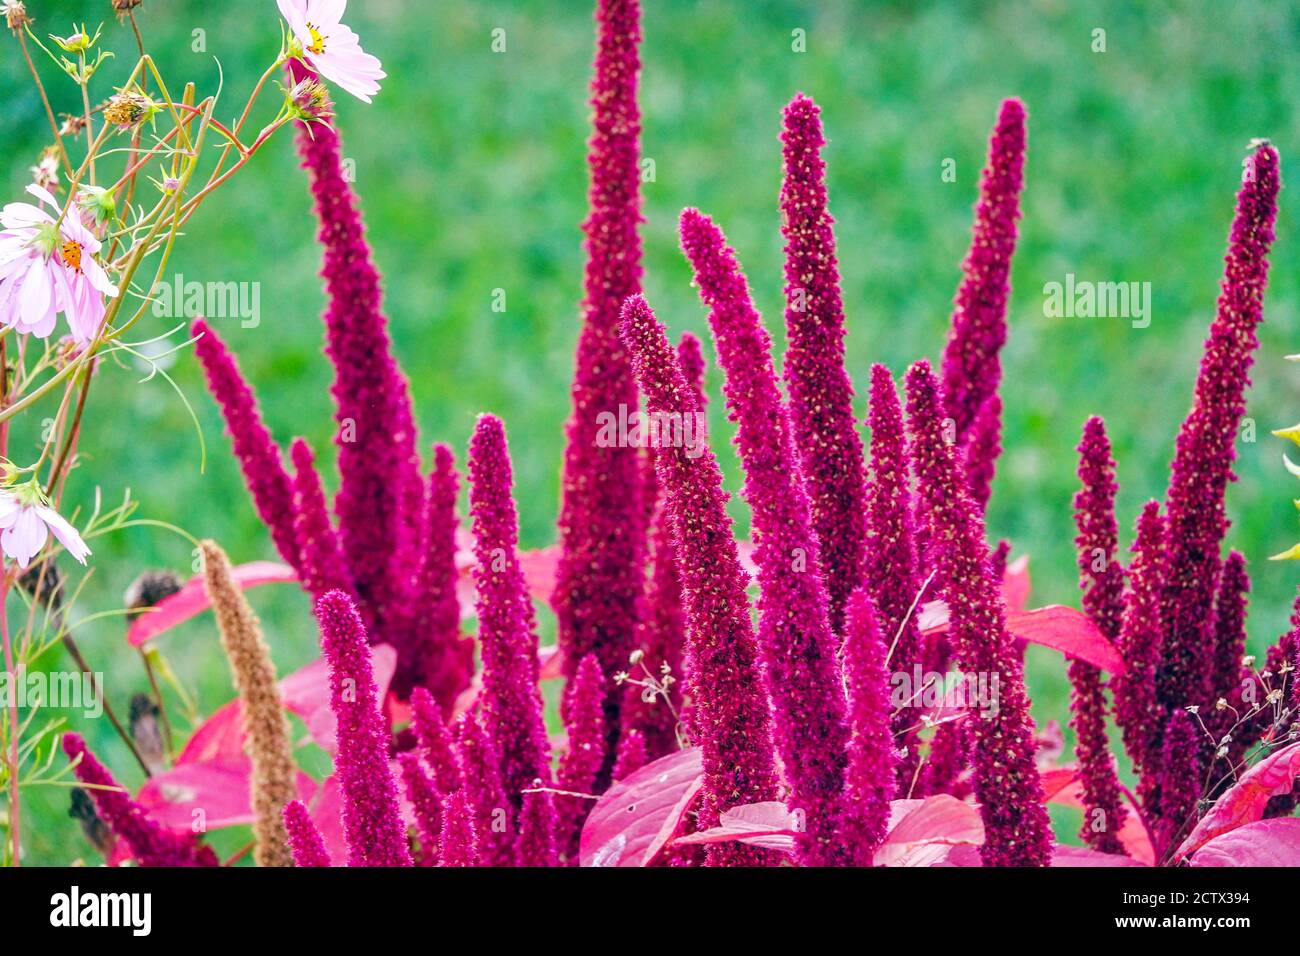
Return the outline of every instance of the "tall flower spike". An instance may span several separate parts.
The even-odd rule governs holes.
[[[243,725],[248,738],[248,752],[251,759],[250,797],[254,816],[254,857],[259,867],[290,866],[292,861],[282,815],[282,807],[296,796],[296,767],[290,741],[290,731],[269,649],[256,616],[233,577],[228,557],[214,541],[201,541],[204,581],[217,621],[222,646],[229,661],[242,707]]]
[[[301,801],[294,799],[285,805],[282,815],[292,853],[294,865],[301,868],[312,868],[329,867],[331,863],[329,855],[321,835],[311,818],[308,809]]]
[[[411,695],[412,723],[424,756],[434,774],[434,781],[438,792],[445,795],[460,790],[464,782],[463,769],[455,750],[451,735],[442,719],[437,703],[426,688],[416,688]]]
[[[300,579],[305,590],[316,600],[332,589],[353,594],[353,583],[331,522],[324,494],[311,450],[303,439],[295,438],[290,449],[294,470],[293,486],[294,492],[295,528],[300,559]]]
[[[742,493],[752,510],[760,592],[759,646],[763,652],[768,691],[772,701],[776,742],[792,790],[791,805],[804,811],[808,828],[797,842],[800,859],[809,865],[827,865],[842,859],[845,845],[836,837],[839,796],[843,786],[848,737],[842,688],[818,549],[791,428],[771,362],[771,341],[752,302],[746,280],[720,229],[705,216],[689,208],[681,216],[681,243],[693,266],[725,374],[724,390],[730,419],[738,424],[736,442],[746,475]]]
[[[852,594],[848,605],[843,653],[844,680],[849,704],[849,722],[852,732],[840,817],[842,822],[840,838],[848,849],[851,865],[870,866],[875,851],[884,839],[889,823],[890,805],[895,789],[895,766],[893,737],[890,726],[890,687],[886,662],[887,649],[877,624],[870,598],[863,587]]]
[[[474,867],[478,861],[477,838],[474,821],[474,816],[463,791],[456,791],[448,797],[444,814],[438,866],[449,867]]]
[[[605,679],[596,656],[590,653],[580,663],[574,677],[565,690],[562,716],[568,733],[568,746],[559,763],[557,788],[574,793],[593,793],[600,769],[605,761],[605,733],[603,703],[606,696],[604,685]],[[559,820],[557,843],[562,860],[576,862],[581,827],[593,802],[579,797],[561,796],[556,801]]]
[[[996,690],[995,706],[970,711],[966,722],[975,790],[987,834],[980,854],[985,866],[1048,865],[1052,852],[1051,831],[1035,759],[1035,742],[1019,655],[1005,625],[1005,612],[997,582],[991,575],[983,521],[969,498],[957,469],[953,448],[945,441],[941,391],[927,361],[922,360],[909,368],[906,378],[908,420],[912,436],[912,459],[922,506],[929,519],[929,533],[950,614],[950,627],[961,671],[985,675]]]
[[[721,471],[710,448],[693,458],[681,447],[660,448],[655,467],[669,515],[681,580],[691,582],[682,595],[688,616],[687,651],[688,694],[694,701],[692,728],[703,757],[704,780],[698,824],[699,830],[718,825],[721,812],[744,804],[777,799],[778,791],[770,733],[769,703],[764,693],[746,589],[747,575],[739,561],[738,548],[727,511]],[[643,297],[632,295],[624,306],[622,330],[650,414],[697,415],[699,402],[688,386],[666,336]],[[776,864],[772,853],[733,842],[709,846],[708,861],[714,865]]]
[[[454,728],[457,752],[463,768],[465,784],[464,791],[473,815],[475,829],[479,837],[479,862],[486,866],[514,866],[514,834],[506,826],[494,826],[499,819],[508,819],[509,805],[502,786],[499,769],[493,746],[486,736],[477,718],[468,712],[458,718]]]
[[[983,170],[968,254],[962,265],[963,278],[956,296],[950,332],[941,365],[947,415],[955,421],[958,444],[964,448],[970,431],[984,403],[997,392],[1001,377],[999,353],[1007,338],[1006,312],[1010,289],[1010,267],[1017,240],[1016,222],[1020,217],[1019,198],[1022,187],[1026,139],[1026,116],[1023,104],[1015,98],[1004,100],[990,141],[987,164]],[[997,426],[985,424],[986,433]]]
[[[211,848],[199,842],[193,833],[181,835],[170,832],[148,817],[146,810],[132,799],[88,749],[80,734],[68,733],[63,736],[62,747],[68,758],[74,762],[74,773],[94,802],[98,815],[115,835],[126,843],[134,859],[144,866],[186,867],[219,865],[218,859]]]
[[[862,578],[865,485],[863,448],[852,409],[853,388],[845,369],[845,323],[833,229],[825,181],[825,164],[819,152],[825,143],[819,109],[812,99],[799,93],[784,110],[783,134],[784,177],[780,200],[785,244],[785,280],[787,344],[783,367],[795,440],[800,454],[825,580],[831,626],[837,633],[842,629],[845,603]]]
[[[611,778],[615,781],[621,780],[642,767],[649,762],[645,737],[639,729],[632,729],[623,734],[620,738],[616,758]]]
[[[1002,406],[1000,397],[994,392],[981,406],[972,425],[963,453],[963,463],[972,500],[983,513],[991,495],[997,460],[1001,453],[1000,437]]]
[[[1162,600],[1163,640],[1162,663],[1157,676],[1157,694],[1165,711],[1209,703],[1209,677],[1213,664],[1213,600],[1220,567],[1219,548],[1228,525],[1224,502],[1227,483],[1231,480],[1236,438],[1245,407],[1244,395],[1258,342],[1255,331],[1260,322],[1280,186],[1278,153],[1271,145],[1263,145],[1248,159],[1231,230],[1217,310],[1206,341],[1191,410],[1180,429],[1165,504],[1167,531],[1168,572]]]
[[[375,641],[392,643],[399,651],[397,683],[402,681],[412,666],[404,634],[394,634],[385,615],[407,607],[408,589],[419,556],[411,516],[420,514],[423,491],[415,442],[414,418],[407,381],[393,359],[386,319],[381,310],[380,276],[373,265],[356,194],[343,169],[339,136],[328,124],[298,124],[297,141],[303,165],[308,170],[324,253],[323,276],[328,299],[325,315],[327,353],[336,370],[331,391],[336,404],[338,464],[341,482],[335,502],[341,544],[355,585],[359,607]],[[316,78],[303,64],[293,60],[288,67],[294,81]]]
[[[539,781],[550,782],[549,744],[543,719],[543,706],[536,678],[537,637],[530,627],[529,599],[517,556],[517,516],[512,494],[512,472],[503,423],[495,416],[483,415],[478,420],[469,449],[470,503],[476,563],[478,634],[483,662],[483,692],[480,698],[487,733],[499,747],[501,776],[506,793],[517,811],[522,804],[522,791]]]
[[[1161,626],[1160,605],[1166,570],[1166,551],[1164,525],[1158,501],[1148,501],[1138,519],[1128,574],[1130,582],[1117,646],[1125,663],[1124,672],[1112,679],[1115,701],[1116,719],[1121,729],[1125,748],[1140,776],[1139,792],[1144,811],[1151,812],[1150,799],[1158,790],[1162,720],[1156,698],[1155,677],[1160,655]]]
[[[587,257],[582,321],[572,393],[574,410],[568,424],[559,531],[561,551],[552,603],[558,618],[558,640],[569,679],[584,656],[595,651],[607,676],[624,667],[632,647],[644,577],[642,565],[644,542],[638,449],[597,441],[601,420],[638,407],[637,390],[626,351],[618,337],[620,308],[626,296],[639,292],[642,272],[640,236],[640,119],[637,101],[640,30],[639,0],[599,0],[596,10],[597,40],[592,87],[593,130],[588,158],[590,172],[589,215],[583,227]],[[618,693],[607,695],[607,727],[612,736],[618,732]]]
[[[867,532],[864,582],[887,647],[887,668],[897,673],[911,673],[915,665],[923,665],[921,637],[917,617],[920,606],[921,583],[917,574],[917,559],[913,520],[913,509],[902,412],[894,380],[886,366],[878,364],[871,368],[868,421],[871,431],[871,481],[867,489]],[[907,750],[898,767],[900,793],[908,796],[918,763],[918,737],[914,727],[918,722],[910,708],[900,708],[891,722],[899,744]]]
[[[424,523],[424,552],[415,592],[418,645],[416,649],[422,660],[421,672],[423,683],[443,708],[448,714],[457,695],[469,686],[474,670],[474,645],[472,640],[462,637],[460,629],[460,609],[456,588],[458,573],[455,562],[459,482],[452,450],[447,445],[439,444],[434,447],[434,469],[430,476]]]
[[[321,634],[323,654],[330,671],[331,707],[337,718],[338,735],[335,768],[343,799],[343,823],[349,850],[349,866],[411,866],[405,826],[400,814],[397,785],[388,762],[388,726],[381,713],[365,629],[354,602],[341,591],[331,591],[316,602],[315,611]]]
[[[262,420],[256,399],[229,349],[204,319],[198,319],[191,325],[191,334],[196,338],[195,351],[203,367],[210,391],[220,406],[233,446],[258,513],[270,532],[273,541],[282,558],[296,570],[300,565],[294,523],[294,501],[291,481],[284,467],[279,450]]]
[[[1195,718],[1181,708],[1170,713],[1166,722],[1161,760],[1160,813],[1155,832],[1156,852],[1158,859],[1163,859],[1191,830],[1195,822],[1198,803],[1201,792],[1200,752],[1203,743]]]
[[[1216,741],[1228,731],[1236,720],[1230,709],[1218,710],[1217,701],[1221,699],[1231,702],[1242,687],[1243,671],[1242,660],[1246,653],[1246,618],[1250,583],[1245,557],[1238,551],[1233,550],[1224,562],[1215,603],[1215,621],[1213,693],[1214,703],[1208,723],[1214,728]]]
[[[535,789],[524,792],[519,819],[519,840],[517,854],[517,866],[530,868],[557,866],[559,861],[555,840],[555,829],[556,811],[552,794],[548,791]]]
[[[438,864],[438,856],[444,824],[442,798],[421,762],[419,753],[415,751],[405,751],[397,754],[405,795],[413,810],[420,843],[421,855],[419,863],[423,866],[433,866]]]
[[[1118,531],[1114,510],[1116,493],[1115,466],[1102,418],[1088,418],[1078,448],[1081,489],[1074,497],[1077,551],[1083,609],[1107,641],[1117,641],[1124,609],[1124,572],[1117,559]],[[1122,855],[1126,850],[1118,835],[1126,816],[1106,728],[1106,702],[1100,669],[1080,660],[1072,660],[1068,671],[1073,689],[1071,708],[1084,800],[1084,820],[1080,835],[1095,851]]]
[[[644,487],[655,490],[656,495],[650,528],[650,541],[653,564],[643,616],[638,627],[638,649],[642,651],[642,659],[663,688],[662,693],[653,694],[641,683],[627,684],[621,710],[624,731],[636,730],[645,753],[642,763],[668,754],[679,748],[678,720],[682,714],[683,650],[685,639],[685,616],[682,605],[682,592],[667,509],[657,490],[657,480],[654,476],[654,448],[647,448],[648,475]],[[678,359],[688,386],[693,389],[700,404],[698,440],[704,440],[704,384],[705,362],[700,340],[687,331],[682,335],[677,348]],[[671,677],[672,681],[664,686],[664,677]]]

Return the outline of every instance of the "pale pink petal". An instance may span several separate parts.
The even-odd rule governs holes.
[[[11,527],[0,533],[0,548],[22,568],[28,567],[32,558],[40,551],[48,537],[47,527],[32,507],[24,507]]]
[[[84,565],[87,557],[92,552],[75,528],[53,509],[42,505],[37,505],[34,509],[50,530],[71,556],[80,563]]]

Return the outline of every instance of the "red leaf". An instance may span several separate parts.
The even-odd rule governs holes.
[[[1124,795],[1129,804],[1125,819],[1116,835],[1127,852],[1128,856],[1141,865],[1154,866],[1156,862],[1154,849],[1150,836],[1131,795],[1125,790]],[[1046,802],[1055,802],[1085,811],[1082,784],[1075,778],[1076,768],[1070,767],[1041,774],[1046,792]],[[1062,778],[1058,775],[1068,769],[1072,777],[1061,786]]]
[[[777,800],[739,806],[721,813],[719,826],[700,832],[680,836],[671,841],[672,845],[707,844],[734,840],[747,844],[786,853],[793,852],[795,839],[799,831],[792,827],[792,814],[785,804]]]
[[[649,866],[679,828],[686,813],[703,784],[701,756],[698,748],[686,748],[654,761],[612,785],[593,806],[582,831],[580,842],[580,862],[582,866],[627,867]]]
[[[160,634],[193,617],[210,607],[210,601],[202,576],[198,575],[186,582],[180,590],[144,612],[133,622],[128,631],[128,643],[137,648]],[[268,561],[256,561],[235,566],[231,571],[235,583],[244,590],[257,586],[273,583],[292,582],[297,580],[294,571],[286,565]]]
[[[1085,847],[1058,845],[1054,847],[1051,867],[1136,867],[1146,865],[1126,855],[1102,853]]]
[[[895,800],[891,802],[889,831],[883,843],[874,856],[874,865],[899,867],[930,866],[947,859],[950,847],[958,845],[978,846],[984,842],[984,827],[978,811],[975,807],[948,794],[941,794],[922,799]]]
[[[179,765],[146,781],[136,799],[158,823],[174,831],[190,831],[197,818],[195,812],[201,810],[203,827],[209,831],[252,822],[254,817],[250,801],[251,759],[241,755],[236,757],[221,757],[210,761]],[[306,773],[298,772],[297,779],[299,798],[308,803],[316,793],[316,784]]]
[[[1246,824],[1209,840],[1188,861],[1192,867],[1243,867],[1247,866],[1288,867],[1300,866],[1300,818],[1274,818]]]
[[[1074,608],[1058,605],[1051,605],[1029,611],[1009,611],[1006,616],[1007,629],[1015,637],[1058,650],[1067,656],[1086,662],[1114,674],[1123,673],[1124,663],[1117,650],[1101,633],[1085,614]],[[948,627],[946,608],[942,614],[942,623],[932,623],[924,629],[927,636],[944,633]],[[922,621],[938,621],[940,615],[936,611]]]
[[[1300,743],[1295,743],[1275,752],[1258,763],[1243,775],[1234,786],[1220,797],[1200,821],[1174,855],[1174,863],[1195,852],[1216,837],[1242,826],[1260,820],[1270,798],[1290,792],[1296,777],[1300,775]]]
[[[1031,589],[1031,580],[1029,570],[1029,555],[1022,555],[1007,566],[1002,585],[1002,592],[1004,603],[1008,612],[1017,612],[1024,611],[1027,605]]]

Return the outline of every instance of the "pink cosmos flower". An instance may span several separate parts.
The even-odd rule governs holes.
[[[361,49],[357,35],[340,21],[346,6],[346,0],[277,0],[278,7],[302,49],[301,57],[316,72],[366,103],[380,90],[378,80],[386,77],[379,60]]]
[[[0,491],[0,548],[22,568],[27,568],[31,560],[44,546],[51,531],[73,558],[84,565],[91,551],[74,527],[48,505],[35,484],[28,484]]]
[[[105,314],[103,296],[116,297],[119,291],[94,257],[102,245],[76,215],[63,216],[62,222],[44,208],[23,202],[5,204],[0,215],[0,323],[44,339],[53,331],[58,312],[64,312],[77,343],[88,343],[98,331]],[[58,213],[60,206],[50,193],[34,183],[26,190]]]

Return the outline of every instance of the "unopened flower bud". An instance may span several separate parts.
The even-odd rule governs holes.
[[[104,120],[123,129],[132,128],[149,119],[159,111],[160,107],[148,97],[138,93],[128,92],[121,92],[110,98],[103,111]]]

